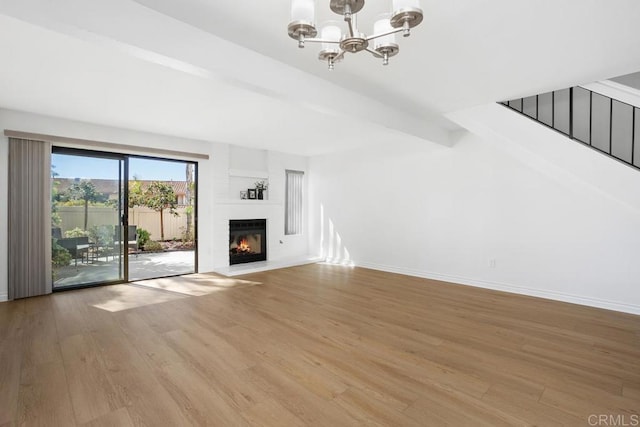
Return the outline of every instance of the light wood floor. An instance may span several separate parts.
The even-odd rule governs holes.
[[[150,282],[153,287],[122,285],[82,290],[0,304],[0,425],[101,426],[148,425],[152,426],[207,425],[327,426],[362,425],[425,426],[588,425],[589,415],[622,415],[629,423],[640,411],[640,317],[636,316],[356,268],[312,265],[244,276],[247,282],[204,275]]]

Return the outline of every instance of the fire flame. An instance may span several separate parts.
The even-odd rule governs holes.
[[[251,250],[251,249],[246,239],[242,239],[238,245],[237,250],[241,252],[247,252]]]

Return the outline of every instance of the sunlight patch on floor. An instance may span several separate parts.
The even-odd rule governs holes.
[[[131,284],[133,285],[156,289],[185,295],[194,296],[205,295],[234,288],[253,286],[262,284],[259,282],[235,279],[214,274],[193,274],[177,277],[164,278],[134,282]]]
[[[205,295],[227,290],[247,287],[263,284],[259,282],[234,279],[214,274],[193,274],[184,276],[146,280],[120,285],[106,286],[100,289],[96,296],[96,301],[90,305],[96,308],[112,312],[117,312],[134,308],[186,298]]]
[[[134,308],[171,301],[189,297],[186,295],[181,295],[177,293],[159,292],[152,289],[148,289],[127,285],[114,285],[103,288],[104,292],[96,303],[90,305],[94,307],[111,312],[117,312]]]

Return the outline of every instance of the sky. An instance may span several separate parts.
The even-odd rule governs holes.
[[[57,173],[59,178],[104,179],[117,179],[119,171],[119,160],[58,154],[53,153],[52,160],[53,170]],[[142,180],[151,180],[182,181],[186,180],[185,172],[187,163],[181,162],[166,161],[129,157],[129,165],[130,179],[136,178]]]

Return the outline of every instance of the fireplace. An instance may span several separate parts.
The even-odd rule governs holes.
[[[229,220],[229,257],[230,265],[268,260],[267,259],[266,238],[266,219],[253,219],[249,220]]]

